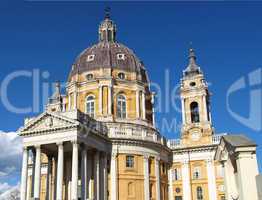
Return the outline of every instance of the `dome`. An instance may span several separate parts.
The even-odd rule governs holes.
[[[72,70],[70,76],[72,76],[77,73],[82,73],[93,70],[101,68],[114,68],[130,72],[135,72],[139,74],[143,74],[144,68],[143,64],[137,57],[132,50],[122,44],[115,42],[106,42],[102,41],[96,44],[91,47],[84,50],[78,57],[75,62]]]
[[[133,51],[124,45],[116,41],[116,26],[109,16],[106,16],[104,20],[101,23],[99,27],[99,42],[96,44],[86,49],[78,56],[73,65],[72,70],[69,76],[69,80],[74,75],[78,73],[79,74],[98,69],[103,68],[113,68],[125,71],[138,73],[136,74],[141,76],[143,80],[147,76],[143,64],[134,53]]]

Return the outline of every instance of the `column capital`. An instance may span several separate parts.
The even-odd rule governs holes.
[[[147,161],[148,160],[150,156],[147,154],[145,154],[143,155],[144,161]]]
[[[34,146],[35,149],[40,149],[41,147],[41,145],[39,144],[37,144],[35,145]]]
[[[111,159],[114,159],[114,161],[117,157],[117,152],[112,152],[111,157]]]
[[[155,156],[155,160],[159,162],[161,160],[160,157],[161,156]]]
[[[57,142],[56,145],[59,146],[63,146],[63,142],[61,141],[59,142]]]
[[[80,144],[78,140],[76,139],[72,140],[71,141],[72,145],[79,145]]]

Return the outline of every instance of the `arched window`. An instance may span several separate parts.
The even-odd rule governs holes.
[[[95,103],[94,96],[91,95],[87,97],[86,102],[86,112],[90,117],[94,117],[95,105]]]
[[[126,99],[124,95],[121,94],[117,96],[117,117],[123,119],[127,118],[126,117]]]
[[[197,200],[203,200],[203,192],[202,187],[198,186],[197,189]]]
[[[194,123],[198,123],[200,121],[199,112],[199,107],[197,102],[193,102],[190,104],[191,118],[191,122]]]

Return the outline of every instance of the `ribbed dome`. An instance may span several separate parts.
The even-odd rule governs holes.
[[[136,72],[138,76],[139,74],[142,80],[147,80],[147,76],[143,64],[137,57],[132,50],[122,44],[116,42],[116,27],[115,23],[111,20],[109,15],[107,14],[105,18],[101,23],[98,30],[99,36],[99,42],[96,44],[84,50],[77,58],[74,64],[71,72],[69,76],[69,81],[72,76],[78,73],[80,74],[86,72],[102,68],[114,68],[130,72]]]
[[[145,70],[143,65],[141,61],[137,57],[132,50],[122,44],[115,42],[106,42],[102,41],[96,44],[91,47],[86,49],[80,54],[76,60],[73,68],[71,72],[70,77],[77,73],[81,73],[101,68],[114,68],[126,71],[132,72],[136,72],[139,74],[143,74]]]

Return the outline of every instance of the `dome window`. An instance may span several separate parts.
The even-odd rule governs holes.
[[[124,78],[125,80],[125,74],[121,72],[121,73],[118,74],[118,78],[123,80]]]
[[[117,54],[117,59],[120,60],[125,60],[125,54]]]
[[[93,74],[87,74],[86,76],[87,80],[92,80],[94,78]]]
[[[95,56],[96,55],[88,55],[87,58],[87,62],[90,62],[94,60]]]
[[[192,87],[196,86],[196,82],[190,82],[190,86]]]

